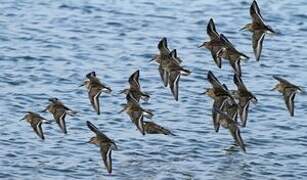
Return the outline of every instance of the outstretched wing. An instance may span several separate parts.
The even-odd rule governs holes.
[[[104,139],[106,140],[104,141],[112,142],[112,140],[105,135],[93,124],[89,121],[85,122],[87,123],[88,128],[92,131],[98,136],[99,136]]]
[[[252,36],[252,40],[253,50],[257,61],[261,60],[260,59],[261,54],[262,50],[263,42],[265,36],[265,32],[263,31],[255,31]]]
[[[46,139],[44,137],[44,134],[42,128],[42,121],[38,121],[35,125],[35,123],[31,124],[34,131],[42,140]]]
[[[208,73],[207,78],[210,83],[213,87],[213,88],[220,89],[224,89],[223,85],[219,82],[219,81],[211,71],[208,71]]]
[[[220,68],[222,67],[222,60],[220,56],[219,57],[219,52],[223,49],[219,46],[216,46],[212,47],[211,51],[210,49],[212,57],[217,66]]]
[[[100,112],[100,105],[99,98],[101,94],[103,91],[102,89],[98,88],[91,88],[89,92],[89,98],[91,103],[93,107],[99,116]]]
[[[160,76],[162,80],[165,87],[167,87],[169,79],[169,73],[163,69],[161,65],[159,65],[159,70]]]
[[[287,108],[290,113],[291,116],[294,116],[294,99],[296,94],[295,90],[288,90],[290,91],[285,91],[283,94],[284,98]]]
[[[178,101],[179,91],[179,86],[180,74],[181,76],[180,72],[176,71],[174,71],[170,73],[169,78],[169,83],[171,91],[176,101]]]
[[[130,86],[136,87],[136,88],[140,89],[139,78],[139,70],[138,70],[132,74],[129,78],[129,82]]]
[[[235,141],[237,145],[239,145],[243,152],[246,152],[246,150],[244,142],[241,136],[240,130],[239,127],[237,127],[234,123],[229,129],[229,130]]]
[[[250,14],[252,18],[253,23],[262,24],[264,24],[263,18],[262,18],[259,7],[256,1],[254,0],[250,8]]]
[[[247,97],[243,97],[245,98],[240,98],[239,107],[239,113],[240,119],[242,123],[242,127],[246,127],[247,120],[248,114],[248,110],[250,102],[251,99]]]
[[[217,39],[219,38],[219,34],[217,33],[213,19],[211,18],[209,21],[208,25],[207,26],[207,33],[211,40],[216,39]]]
[[[108,173],[112,173],[112,160],[111,156],[112,152],[111,144],[109,143],[101,143],[100,146],[100,150],[103,161],[106,168],[108,172]]]
[[[273,75],[273,78],[286,85],[290,87],[296,88],[297,89],[301,91],[303,90],[298,86],[291,83],[283,78],[279,77],[275,75]]]

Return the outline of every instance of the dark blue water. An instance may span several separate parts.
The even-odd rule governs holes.
[[[206,179],[304,179],[307,175],[307,148],[306,94],[297,94],[295,116],[290,118],[280,93],[270,91],[276,82],[271,76],[274,74],[281,75],[306,88],[307,44],[306,2],[302,0],[296,1],[259,1],[264,20],[280,33],[265,38],[261,61],[256,63],[252,51],[250,33],[238,31],[242,26],[250,21],[249,8],[251,1],[203,0],[187,1],[119,1],[115,0],[69,1],[52,0],[46,1],[21,0],[9,1],[2,0],[0,4],[0,60],[1,64],[0,83],[0,133],[0,179]],[[231,68],[225,61],[221,70],[217,68],[207,50],[197,48],[207,37],[205,27],[210,17],[215,19],[218,31],[223,33],[235,44],[237,48],[253,58],[242,64],[243,78],[247,87],[257,96],[259,103],[251,106],[247,128],[241,129],[247,148],[246,155],[237,149],[229,151],[234,141],[227,130],[222,129],[218,134],[214,132],[211,117],[212,100],[205,96],[198,95],[209,85],[205,78],[208,70],[212,70],[220,80],[233,89],[232,74]],[[141,82],[143,89],[151,94],[151,100],[142,107],[154,110],[154,121],[172,130],[177,136],[150,135],[142,136],[137,130],[125,113],[119,114],[121,104],[125,102],[125,96],[117,95],[119,91],[128,86],[127,79],[138,68],[141,72]],[[177,49],[184,62],[185,67],[193,72],[190,76],[181,78],[179,102],[175,102],[169,90],[163,87],[156,65],[147,63],[157,51],[156,45],[163,36],[168,37],[169,47]],[[68,135],[61,133],[56,123],[43,125],[46,137],[44,142],[39,139],[28,124],[18,121],[29,110],[37,112],[43,109],[48,103],[48,97],[58,97],[68,106],[80,113],[76,117],[67,117]],[[84,124],[88,120],[95,124],[118,144],[119,150],[113,152],[113,175],[108,175],[102,163],[98,147],[85,143],[93,135]],[[113,94],[101,96],[102,115],[97,116],[90,105],[85,88],[78,87],[84,79],[85,73],[95,70],[102,81],[112,87]],[[48,119],[52,119],[51,114],[41,114]]]

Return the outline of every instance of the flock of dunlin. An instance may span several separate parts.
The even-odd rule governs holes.
[[[205,42],[199,47],[204,47],[210,51],[214,61],[220,69],[222,66],[222,59],[228,60],[234,71],[233,80],[238,90],[229,90],[226,85],[220,82],[210,70],[208,73],[207,78],[212,87],[203,92],[214,100],[212,111],[213,125],[216,132],[218,132],[220,125],[229,130],[236,144],[245,152],[246,150],[244,142],[240,134],[240,127],[246,126],[250,102],[257,102],[257,98],[248,89],[244,84],[241,78],[242,73],[239,61],[250,58],[237,50],[234,46],[224,35],[217,33],[213,19],[210,19],[207,28],[207,33],[210,38],[209,42]],[[153,113],[149,110],[143,109],[140,104],[140,100],[146,101],[151,97],[142,91],[139,81],[140,71],[138,70],[132,74],[128,80],[130,87],[120,92],[126,95],[127,102],[124,107],[120,112],[126,112],[141,134],[157,134],[174,135],[171,131],[151,121],[144,121],[144,118],[152,119]],[[177,55],[176,49],[170,51],[168,47],[166,38],[162,38],[158,45],[159,53],[151,60],[160,65],[158,69],[162,80],[165,87],[169,86],[172,94],[177,102],[179,95],[179,81],[181,75],[187,76],[192,72],[182,67],[182,60]],[[253,33],[252,38],[252,45],[257,62],[260,60],[263,40],[267,33],[275,33],[271,27],[265,24],[256,1],[253,1],[249,11],[253,22],[244,26],[241,30],[247,30]],[[117,149],[115,142],[109,138],[96,127],[91,122],[87,121],[87,127],[97,135],[88,142],[99,146],[104,163],[109,173],[112,173],[112,166],[111,151]],[[99,116],[100,110],[99,98],[102,93],[111,93],[111,88],[101,82],[95,72],[91,72],[86,75],[86,79],[82,85],[87,88],[89,100],[92,106]],[[74,116],[76,112],[67,107],[58,98],[49,98],[50,103],[42,112],[47,111],[51,113],[62,131],[66,134],[67,130],[65,121],[66,115]],[[298,90],[302,92],[301,88],[280,77],[273,76],[279,83],[271,90],[278,90],[283,95],[286,106],[291,116],[294,116],[294,98]],[[23,119],[30,123],[34,131],[41,139],[45,139],[41,124],[48,121],[37,113],[31,112],[27,112]],[[236,120],[239,115],[240,123]]]

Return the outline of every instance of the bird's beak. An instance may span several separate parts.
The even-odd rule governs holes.
[[[276,87],[275,87],[270,90],[271,91],[273,91],[277,89]]]
[[[122,110],[119,111],[119,114],[124,113],[122,112],[126,111],[127,107],[127,104],[123,104],[122,106],[124,106]]]
[[[298,85],[298,90],[303,93],[305,92],[303,88],[305,87],[299,86]]]
[[[206,95],[208,93],[208,89],[207,89],[203,92],[199,94],[201,95]]]
[[[125,93],[125,89],[123,90],[122,90],[118,93],[120,94],[124,94]]]
[[[23,118],[18,121],[22,121],[26,119],[26,116],[23,117]]]
[[[205,43],[204,43],[199,46],[197,47],[200,48],[205,46]]]
[[[243,31],[247,29],[247,27],[245,26],[241,28],[240,31]]]
[[[81,87],[85,86],[85,83],[82,84],[77,87]]]
[[[85,142],[86,144],[90,143],[91,144],[95,144],[92,139],[91,137],[90,140]]]
[[[111,93],[112,91],[112,89],[108,87],[107,87],[103,89],[103,92],[107,93]]]
[[[155,60],[156,60],[156,57],[153,58],[149,61],[150,63]]]

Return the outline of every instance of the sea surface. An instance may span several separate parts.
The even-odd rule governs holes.
[[[279,75],[302,87],[307,91],[307,4],[305,0],[259,0],[259,5],[264,19],[278,34],[265,37],[260,63],[256,61],[252,50],[250,33],[239,31],[242,26],[251,21],[249,11],[251,0],[195,0],[191,1],[101,0],[1,0],[0,5],[0,170],[0,179],[16,180],[105,179],[129,179],[154,180],[191,179],[212,180],[227,179],[231,180],[246,179],[256,180],[263,179],[307,179],[307,102],[306,93],[297,94],[295,101],[295,117],[290,117],[281,94],[276,91],[270,91],[277,82],[271,75]],[[236,88],[233,82],[233,72],[227,61],[223,61],[223,68],[219,69],[215,64],[209,51],[197,47],[207,38],[206,25],[212,16],[219,32],[225,34],[237,49],[251,57],[248,61],[242,62],[243,80],[247,86],[258,98],[258,104],[251,104],[247,127],[241,129],[242,136],[246,144],[247,154],[234,147],[232,138],[227,129],[221,129],[219,133],[214,133],[211,115],[212,99],[200,94],[210,85],[205,78],[209,69],[224,83],[232,89]],[[126,113],[119,114],[126,97],[118,93],[128,86],[128,79],[131,74],[140,69],[140,81],[143,90],[152,96],[148,102],[142,103],[142,107],[154,111],[153,121],[171,130],[177,136],[151,135],[143,136],[138,132]],[[158,52],[157,44],[162,37],[167,37],[170,49],[176,48],[179,56],[184,60],[184,67],[192,71],[191,76],[181,76],[179,102],[175,101],[169,89],[164,87],[159,75],[157,65],[148,61]],[[43,124],[46,140],[40,140],[26,121],[19,121],[27,111],[39,112],[47,106],[49,97],[57,97],[72,109],[79,112],[75,117],[67,117],[68,134],[64,135],[54,121],[50,124]],[[116,142],[120,150],[112,152],[113,162],[113,173],[109,176],[100,157],[99,147],[86,143],[94,134],[87,128],[86,121],[90,121]],[[90,105],[86,89],[79,86],[90,71],[96,71],[98,77],[114,91],[110,95],[104,94],[100,97],[102,114],[98,116]],[[46,118],[52,120],[51,113],[39,113]]]

